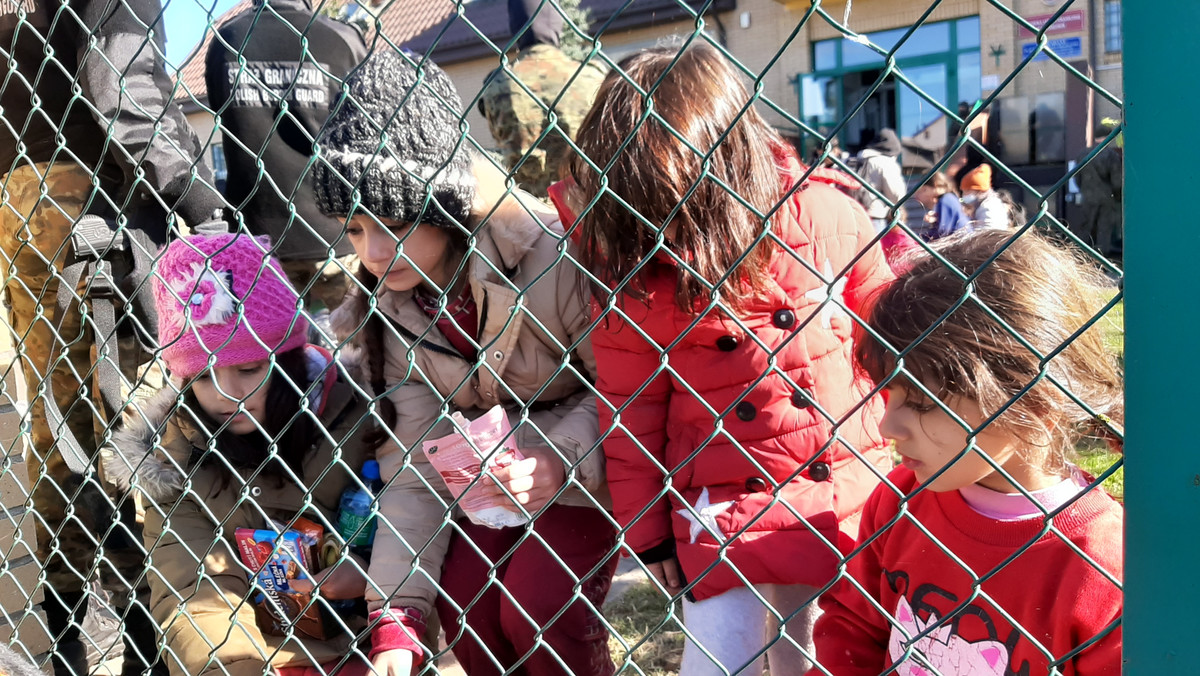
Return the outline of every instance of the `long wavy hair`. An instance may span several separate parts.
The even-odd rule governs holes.
[[[569,168],[585,204],[599,195],[592,209],[581,217],[581,265],[601,279],[591,290],[603,305],[612,287],[637,299],[646,297],[643,260],[659,251],[658,236],[671,232],[667,244],[688,267],[678,266],[676,303],[683,312],[696,313],[697,303],[716,292],[732,310],[742,309],[767,287],[773,242],[764,236],[766,216],[782,197],[783,188],[774,152],[785,143],[757,112],[737,70],[716,49],[701,43],[680,50],[676,47],[657,47],[627,57],[606,78],[578,133],[577,142],[587,159],[576,155]]]
[[[920,382],[942,401],[958,396],[977,402],[986,418],[1000,412],[995,422],[1025,443],[1043,469],[1062,476],[1078,438],[1123,424],[1123,373],[1119,361],[1105,346],[1099,325],[1076,334],[1094,321],[1111,293],[1111,285],[1097,268],[1077,253],[1031,231],[1021,233],[1005,228],[988,228],[945,238],[932,246],[946,262],[926,253],[916,256],[911,269],[881,291],[866,315],[871,332],[858,328],[855,343],[855,362],[878,384],[892,378],[903,350],[903,366],[910,378],[898,375],[895,382],[918,400],[927,397],[913,381]],[[1087,404],[1091,413],[1075,402],[1074,397]]]

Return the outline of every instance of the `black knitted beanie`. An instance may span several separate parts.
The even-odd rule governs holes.
[[[387,49],[370,55],[347,79],[347,91],[318,140],[319,156],[313,168],[317,205],[325,214],[343,216],[352,212],[354,191],[359,193],[359,206],[375,216],[410,223],[420,222],[447,228],[467,223],[476,187],[465,130],[460,127],[461,100],[448,76],[437,66],[427,60],[418,70],[399,54]]]

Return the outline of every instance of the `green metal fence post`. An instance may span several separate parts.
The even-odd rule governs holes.
[[[1200,383],[1200,361],[1195,358],[1200,322],[1200,304],[1196,299],[1196,261],[1200,246],[1200,225],[1194,199],[1187,194],[1200,182],[1200,172],[1194,152],[1182,152],[1170,129],[1189,135],[1200,126],[1200,108],[1195,97],[1198,80],[1189,70],[1195,63],[1195,32],[1200,23],[1200,4],[1192,0],[1168,0],[1153,4],[1124,2],[1124,56],[1127,134],[1125,146],[1126,294],[1126,337],[1128,457],[1126,461],[1126,570],[1124,635],[1126,674],[1164,676],[1200,673],[1200,457],[1196,441],[1196,383]]]

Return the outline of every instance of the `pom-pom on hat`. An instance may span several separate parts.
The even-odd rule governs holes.
[[[277,260],[267,254],[270,248],[269,238],[232,234],[211,235],[195,235],[173,241],[166,247],[158,261],[153,284],[153,293],[159,320],[159,340],[166,365],[172,376],[188,380],[205,369],[210,354],[216,354],[216,366],[234,366],[266,359],[270,355],[306,345],[309,322],[297,310],[298,296]],[[242,302],[242,311],[238,313],[237,302]]]
[[[992,186],[992,170],[989,164],[982,164],[977,167],[966,174],[961,181],[961,190],[965,192],[970,191],[985,192],[991,190]]]
[[[355,205],[353,192],[359,191],[359,206],[377,217],[409,223],[425,223],[445,228],[467,223],[476,188],[465,134],[460,121],[461,101],[449,77],[431,61],[422,62],[419,70],[401,55],[386,49],[372,55],[352,72],[346,82],[346,93],[318,141],[319,155],[313,174],[317,206],[326,214],[340,216],[350,214]]]

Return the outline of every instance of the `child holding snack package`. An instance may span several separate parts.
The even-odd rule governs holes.
[[[616,534],[610,515],[592,380],[595,364],[586,335],[591,321],[575,264],[562,250],[569,245],[554,212],[521,191],[505,192],[503,178],[486,159],[473,160],[460,119],[460,100],[447,76],[436,65],[385,51],[373,55],[348,78],[346,96],[319,141],[321,161],[314,167],[317,202],[325,212],[347,219],[347,235],[362,263],[358,285],[332,318],[337,335],[363,348],[380,416],[395,433],[378,452],[383,482],[367,598],[371,609],[373,663],[380,676],[408,676],[428,655],[419,642],[435,604],[450,647],[468,674],[608,675],[614,671],[599,610],[615,569]]]
[[[307,343],[308,321],[297,311],[298,297],[264,239],[227,235],[189,237],[172,242],[160,257],[153,288],[160,323],[159,338],[171,383],[154,397],[134,408],[103,454],[105,475],[146,502],[144,538],[149,557],[150,610],[163,629],[164,657],[173,676],[316,672],[366,673],[365,655],[350,648],[356,628],[330,612],[329,600],[364,596],[363,562],[344,556],[319,574],[315,553],[324,534],[332,531],[340,494],[353,482],[369,451],[362,435],[366,404],[327,350]]]

